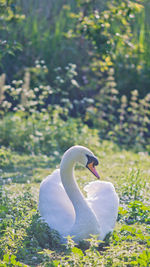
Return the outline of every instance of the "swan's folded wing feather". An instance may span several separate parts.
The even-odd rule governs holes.
[[[118,211],[119,200],[114,187],[111,182],[96,181],[88,184],[84,189],[87,193],[87,199],[88,203],[93,210],[99,222],[101,230],[100,239],[102,239],[103,240],[108,233],[113,231],[117,217]]]
[[[63,235],[67,233],[74,223],[75,218],[75,214],[73,206],[65,191],[61,182],[60,175],[60,170],[56,170],[50,175],[41,183],[39,197],[39,210],[41,215],[45,220],[51,228],[52,228],[56,230],[61,234]]]

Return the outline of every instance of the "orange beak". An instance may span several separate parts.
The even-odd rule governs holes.
[[[95,168],[94,163],[95,162],[92,162],[88,164],[87,167],[99,180],[100,177]]]

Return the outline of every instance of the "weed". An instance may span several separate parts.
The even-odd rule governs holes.
[[[13,168],[9,167],[6,170],[7,163],[4,164],[2,180],[6,180],[7,171],[10,178],[12,174],[8,172],[10,168],[14,173],[19,171],[19,177],[15,179],[9,184],[7,183],[1,187],[1,195],[0,212],[1,216],[0,223],[0,235],[1,249],[0,254],[2,266],[84,266],[82,267],[91,266],[142,266],[149,266],[149,249],[150,245],[149,234],[150,212],[146,197],[146,192],[148,189],[148,176],[143,177],[143,172],[149,170],[149,156],[141,157],[141,154],[137,154],[120,150],[113,144],[105,141],[101,146],[94,140],[92,147],[101,158],[100,168],[106,179],[113,182],[121,198],[118,221],[114,231],[107,239],[102,242],[97,241],[94,236],[88,240],[81,243],[77,246],[69,236],[67,245],[60,244],[60,235],[54,230],[49,228],[46,223],[42,221],[37,211],[38,201],[39,182],[48,174],[53,171],[48,167],[54,167],[55,160],[43,155],[18,155],[11,151]],[[78,167],[76,171],[79,177],[78,182],[82,189],[89,178],[86,170]],[[134,164],[132,171],[129,171],[130,161],[140,161],[141,168],[134,170]],[[145,178],[147,178],[147,182],[145,186]],[[26,171],[27,177],[23,176]],[[114,166],[114,162],[119,165]],[[30,172],[33,168],[35,172]]]

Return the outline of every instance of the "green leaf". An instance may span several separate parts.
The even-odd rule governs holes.
[[[5,254],[3,257],[3,261],[6,263],[9,263],[9,254]]]
[[[78,247],[74,247],[71,249],[72,253],[77,254],[81,257],[85,256],[84,255],[81,249],[77,248]]]

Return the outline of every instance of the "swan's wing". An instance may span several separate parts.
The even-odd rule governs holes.
[[[74,223],[75,219],[75,214],[73,206],[65,191],[63,186],[61,182],[60,173],[60,171],[61,170],[57,169],[50,175],[44,180],[42,182],[40,186],[39,199],[39,210],[41,215],[45,220],[51,228],[55,229],[55,230],[59,231],[59,233],[63,235],[67,234],[67,233]]]
[[[108,233],[113,231],[117,217],[118,212],[119,200],[119,199],[115,191],[115,189],[111,182],[106,182],[100,181],[96,181],[88,184],[84,189],[87,193],[87,199],[88,203],[93,210],[99,222],[101,230],[100,239],[103,240]]]

